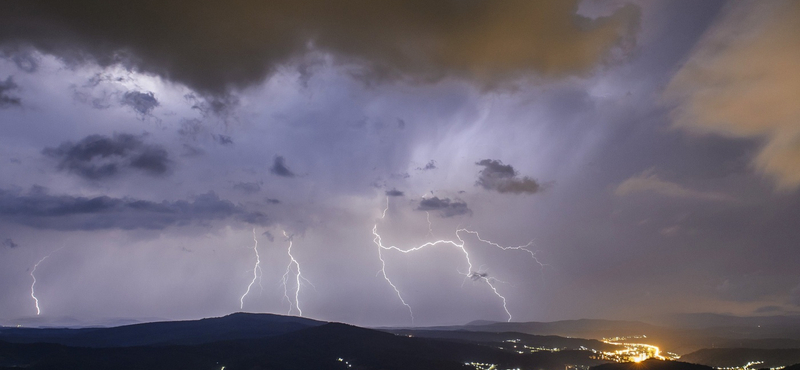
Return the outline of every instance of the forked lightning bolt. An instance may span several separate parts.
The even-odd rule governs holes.
[[[54,253],[62,249],[64,247],[61,247],[51,252],[39,260],[34,266],[30,273],[31,278],[32,277],[33,281],[31,285],[31,294],[30,294],[33,299],[35,303],[35,306],[38,316],[41,312],[38,299],[35,294],[35,287],[36,281],[35,272],[39,265],[48,258]]]
[[[468,251],[465,246],[465,241],[461,238],[461,233],[466,233],[474,235],[480,241],[503,250],[522,250],[528,252],[531,256],[540,266],[544,266],[536,257],[535,252],[528,249],[532,242],[522,246],[503,246],[488,240],[482,239],[477,232],[462,228],[457,229],[455,234],[458,241],[439,239],[441,240],[431,241],[417,246],[404,249],[394,246],[387,246],[383,245],[381,237],[377,230],[377,222],[373,228],[372,232],[374,237],[373,241],[378,248],[378,255],[381,262],[381,268],[379,271],[387,282],[394,290],[396,294],[402,303],[409,311],[412,323],[414,322],[414,315],[411,306],[406,302],[397,286],[391,281],[386,272],[386,263],[383,257],[383,250],[394,250],[403,253],[409,253],[418,251],[428,247],[440,245],[448,245],[459,249],[463,254],[468,268],[466,273],[458,272],[466,277],[465,279],[469,278],[475,281],[479,280],[485,282],[496,296],[502,300],[504,310],[508,317],[507,321],[512,321],[512,316],[507,306],[507,300],[497,289],[494,283],[500,280],[489,277],[487,273],[475,271]],[[386,213],[388,209],[388,200],[387,202],[387,208],[383,211],[381,219],[385,218]],[[432,234],[432,227],[428,216],[429,228],[429,234]]]
[[[299,300],[300,291],[302,282],[305,282],[313,286],[309,280],[302,276],[299,263],[292,254],[292,250],[293,242],[292,237],[288,236],[284,230],[283,233],[289,242],[289,246],[287,251],[290,261],[282,278],[282,284],[284,288],[284,298],[289,302],[289,309],[287,314],[291,314],[295,307],[299,316],[303,315]],[[295,265],[294,274],[295,285],[294,298],[294,304],[289,296],[288,287],[288,281],[290,273],[292,273],[292,266]]]
[[[258,250],[258,244],[256,236],[255,227],[253,230],[253,235],[254,245],[253,249],[255,253],[256,258],[256,262],[253,271],[253,278],[249,284],[245,293],[241,296],[240,301],[240,309],[244,308],[243,307],[243,303],[244,299],[249,293],[253,285],[260,277],[263,273],[260,266],[260,258]]]

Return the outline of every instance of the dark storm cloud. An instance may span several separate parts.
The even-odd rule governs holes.
[[[27,48],[18,48],[9,47],[0,49],[0,57],[9,59],[21,70],[28,73],[32,73],[37,71],[39,66],[39,58],[34,55],[33,51]]]
[[[274,236],[268,231],[266,231],[261,234],[266,237],[270,242],[274,242]]]
[[[89,180],[97,180],[112,177],[128,169],[135,169],[151,175],[162,175],[167,172],[170,161],[168,153],[164,148],[158,145],[146,144],[142,140],[144,136],[137,136],[129,134],[115,134],[111,137],[99,135],[90,135],[76,143],[70,142],[65,142],[55,148],[45,148],[42,154],[57,160],[59,169],[68,171]]]
[[[261,185],[256,182],[240,182],[233,185],[233,189],[241,192],[245,194],[255,194],[261,190]]]
[[[280,204],[281,202],[280,200],[272,198],[267,198],[266,201],[267,203],[272,204]]]
[[[8,76],[5,81],[0,81],[0,108],[6,108],[14,106],[21,106],[21,99],[10,93],[14,91],[19,89],[18,85],[14,82],[12,77]]]
[[[4,247],[11,248],[15,248],[19,247],[19,245],[9,238],[5,238],[0,244]]]
[[[436,169],[437,168],[435,164],[436,162],[435,160],[431,160],[423,167],[418,167],[415,169],[424,171]]]
[[[425,211],[439,211],[440,217],[451,217],[459,215],[470,214],[472,213],[465,202],[458,199],[454,200],[447,198],[439,198],[435,196],[431,198],[425,198],[421,200],[416,210]]]
[[[214,134],[212,136],[216,142],[220,144],[221,145],[232,145],[234,144],[233,140],[230,136],[219,134]]]
[[[480,186],[487,190],[493,190],[502,193],[507,193],[522,194],[520,193],[533,194],[542,190],[541,184],[535,180],[526,176],[519,178],[517,173],[511,165],[505,165],[499,160],[484,159],[475,164],[485,167],[480,171],[476,186]]]
[[[41,229],[70,230],[128,229],[162,229],[172,226],[183,226],[211,221],[231,218],[255,225],[268,225],[267,216],[259,212],[250,212],[229,201],[221,199],[212,191],[195,197],[190,201],[183,200],[155,202],[130,198],[116,198],[101,196],[89,198],[66,195],[50,195],[42,187],[35,187],[25,194],[17,191],[0,190],[0,219],[6,222],[24,225]]]
[[[276,66],[301,59],[311,51],[319,50],[333,54],[341,62],[356,62],[366,67],[362,74],[369,78],[410,77],[417,81],[433,81],[448,76],[462,77],[486,85],[532,73],[552,76],[585,72],[609,55],[609,51],[618,46],[629,47],[638,26],[639,10],[633,6],[625,6],[610,16],[593,20],[576,14],[577,1],[447,1],[399,0],[389,1],[349,0],[344,2],[283,0],[270,2],[239,0],[221,3],[209,1],[147,1],[130,4],[92,0],[66,2],[53,0],[11,0],[0,3],[0,43],[13,47],[29,45],[45,53],[55,54],[68,62],[94,61],[104,66],[118,63],[185,84],[206,95],[217,95],[262,81],[276,70]]]
[[[130,107],[141,116],[146,116],[150,115],[154,108],[158,107],[160,104],[153,92],[127,91],[122,97],[120,101],[122,105]]]
[[[269,171],[273,174],[284,177],[294,177],[295,175],[285,164],[285,159],[281,156],[276,156],[272,166]]]
[[[384,193],[388,196],[393,197],[404,196],[404,194],[403,192],[396,189],[391,189],[393,190],[388,190]]]

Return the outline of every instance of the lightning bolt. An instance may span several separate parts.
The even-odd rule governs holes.
[[[253,285],[256,281],[263,273],[260,266],[260,258],[259,253],[257,248],[258,244],[256,236],[255,227],[253,230],[253,235],[254,245],[253,249],[255,253],[256,258],[256,262],[253,271],[253,278],[249,284],[245,293],[241,296],[240,301],[240,309],[244,308],[243,307],[243,303],[244,299],[249,293]]]
[[[60,247],[46,255],[37,262],[34,266],[30,273],[31,278],[32,277],[33,281],[31,285],[31,294],[30,294],[33,299],[35,303],[35,306],[38,316],[41,312],[38,299],[35,294],[35,287],[36,281],[35,272],[39,265],[48,258],[54,253],[62,249],[64,247]]]
[[[293,241],[293,237],[290,237],[284,230],[283,233],[289,242],[287,253],[290,259],[290,261],[282,278],[282,284],[284,288],[284,297],[289,303],[289,309],[287,314],[290,314],[295,307],[300,317],[303,315],[299,300],[299,296],[302,283],[305,282],[313,286],[309,280],[302,276],[299,262],[294,257],[292,254]],[[295,266],[294,273],[295,286],[294,297],[294,303],[292,303],[292,299],[289,297],[288,284],[289,275],[293,272],[292,268],[293,264]]]
[[[495,283],[500,281],[490,277],[486,273],[476,272],[466,247],[466,243],[462,238],[461,233],[465,233],[472,234],[480,241],[505,251],[510,250],[521,250],[529,253],[534,260],[541,266],[545,266],[537,258],[535,252],[529,249],[533,242],[520,246],[503,246],[497,243],[481,238],[478,232],[462,228],[457,229],[455,234],[458,241],[441,239],[427,242],[423,244],[405,249],[392,245],[387,247],[382,243],[382,239],[378,231],[376,222],[372,231],[374,237],[373,242],[378,248],[378,255],[381,262],[381,268],[378,273],[382,275],[387,282],[394,290],[401,302],[409,311],[412,323],[414,323],[414,315],[411,306],[406,302],[401,293],[399,288],[391,281],[386,272],[386,263],[383,257],[383,251],[393,250],[406,254],[439,245],[448,245],[456,248],[460,250],[464,256],[464,259],[468,268],[466,273],[459,272],[459,274],[464,275],[465,279],[469,278],[482,281],[486,283],[494,294],[502,301],[503,307],[507,317],[508,322],[512,321],[512,316],[507,306],[507,299],[498,290]],[[382,214],[381,219],[384,219],[389,206],[387,197],[387,205]],[[432,233],[432,227],[428,213],[429,233]]]

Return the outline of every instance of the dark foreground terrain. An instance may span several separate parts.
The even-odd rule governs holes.
[[[225,317],[192,321],[139,324],[113,328],[67,329],[31,329],[7,328],[0,330],[0,369],[11,369],[190,369],[273,369],[474,369],[470,362],[496,364],[504,368],[563,369],[566,364],[595,365],[604,362],[591,359],[591,351],[567,350],[556,352],[519,353],[482,343],[461,340],[455,341],[413,337],[336,323],[327,323],[299,318],[274,315],[234,314]]]
[[[686,369],[708,370],[712,367],[692,364],[687,362],[718,366],[723,363],[741,367],[753,356],[773,360],[783,366],[794,363],[800,351],[791,349],[771,350],[725,349],[703,350],[680,359],[685,362],[649,360],[639,363],[613,363],[599,359],[598,352],[612,352],[619,347],[602,341],[561,336],[532,334],[532,324],[521,323],[515,327],[519,331],[491,331],[484,327],[477,331],[475,325],[435,330],[422,328],[373,330],[339,323],[330,323],[302,318],[276,315],[238,313],[223,317],[191,321],[157,322],[106,328],[64,329],[0,328],[0,370],[138,369],[246,370],[267,369],[487,369],[494,364],[497,369],[563,369],[569,365],[600,370],[657,370]],[[568,323],[571,330],[576,323]]]

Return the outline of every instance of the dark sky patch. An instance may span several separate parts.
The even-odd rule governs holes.
[[[267,203],[272,204],[279,204],[282,202],[278,199],[271,198],[267,198],[266,201]]]
[[[270,242],[274,242],[274,238],[273,234],[268,231],[266,231],[261,234],[266,237]]]
[[[20,224],[40,229],[68,230],[135,229],[152,229],[159,230],[174,226],[185,226],[217,220],[234,219],[254,225],[264,226],[268,224],[268,219],[263,213],[249,211],[227,200],[222,199],[214,192],[198,195],[190,200],[166,201],[156,202],[131,198],[115,198],[106,196],[88,197],[65,195],[51,195],[44,188],[38,187],[25,193],[7,190],[0,190],[0,218],[9,223]]]
[[[500,193],[529,194],[533,194],[542,190],[541,184],[535,180],[526,176],[522,177],[518,177],[516,170],[510,165],[505,165],[499,160],[484,159],[475,164],[485,167],[480,171],[476,186],[480,186],[487,190],[492,190]]]
[[[8,76],[4,81],[0,81],[0,109],[4,108],[15,107],[21,106],[21,100],[19,97],[15,96],[14,92],[20,88],[13,80],[13,76]]]
[[[284,156],[276,156],[274,159],[273,164],[270,168],[270,172],[275,175],[283,177],[289,177],[287,178],[295,177],[295,174],[286,166]]]
[[[154,176],[160,176],[166,173],[171,162],[168,152],[162,146],[143,143],[144,136],[138,136],[130,134],[115,134],[110,137],[99,135],[90,135],[77,142],[68,141],[54,148],[45,148],[42,154],[58,161],[57,168],[74,174],[88,180],[100,180],[113,177],[130,169],[136,170]]]
[[[464,201],[458,199],[452,200],[448,198],[440,198],[435,196],[430,198],[423,198],[416,209],[420,211],[437,211],[441,217],[451,217],[460,215],[471,214],[472,212]]]

